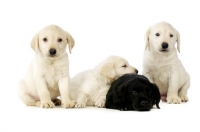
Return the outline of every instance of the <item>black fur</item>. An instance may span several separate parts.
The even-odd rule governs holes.
[[[160,99],[160,95],[158,87],[154,84],[149,81],[145,76],[141,75],[129,74],[125,74],[116,80],[112,83],[110,88],[106,96],[106,101],[105,106],[106,108],[122,110],[132,110],[145,111],[149,111],[156,103],[157,108],[160,109],[159,105]]]

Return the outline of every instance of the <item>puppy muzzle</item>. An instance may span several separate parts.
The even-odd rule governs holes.
[[[142,100],[136,104],[132,104],[132,106],[135,110],[142,111],[150,111],[150,110],[152,107],[152,105],[150,101],[144,100]]]
[[[56,54],[56,49],[51,48],[49,51],[49,53],[50,57],[54,57]]]
[[[168,47],[169,47],[168,43],[164,42],[161,44],[161,47],[160,52],[164,53],[168,52]]]

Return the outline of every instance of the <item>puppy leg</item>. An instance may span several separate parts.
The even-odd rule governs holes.
[[[87,95],[79,91],[77,97],[77,101],[75,107],[78,108],[82,108],[86,107],[86,104],[88,99]]]
[[[19,94],[20,99],[28,106],[38,106],[39,108],[40,104],[40,101],[38,101],[33,98],[28,94],[26,94],[26,93],[21,91]]]
[[[179,91],[179,94],[178,92],[179,98],[180,98],[182,102],[187,102],[189,100],[187,96],[187,90],[189,89],[190,85],[190,80],[188,80],[182,87]]]
[[[44,77],[38,76],[34,76],[34,79],[37,87],[36,88],[41,102],[40,107],[45,108],[54,108],[55,106],[53,102],[51,100],[50,94],[46,85]]]
[[[95,96],[97,98],[94,98],[94,105],[97,107],[101,108],[105,107],[106,95],[108,91],[109,87],[107,86],[108,87],[104,87],[99,90],[98,91]]]
[[[19,97],[22,101],[23,102],[28,106],[38,106],[39,108],[40,105],[40,101],[35,100],[33,97],[25,92],[24,89],[26,89],[26,85],[24,81],[22,79],[19,84],[19,89],[18,93]]]
[[[95,103],[95,106],[101,108],[105,107],[105,103],[106,97],[105,95],[100,97],[99,97]]]
[[[181,100],[178,96],[178,90],[179,84],[176,82],[179,82],[179,76],[178,72],[176,73],[177,72],[173,73],[170,75],[169,82],[169,86],[167,96],[167,103],[172,104],[180,104]]]
[[[66,108],[73,108],[75,105],[75,101],[71,101],[69,93],[69,84],[70,82],[68,77],[64,77],[60,79],[58,85],[59,83],[59,88],[61,96],[62,104],[63,107]]]
[[[180,104],[181,100],[177,95],[172,95],[174,96],[171,95],[166,97],[168,98],[166,99],[168,104]]]

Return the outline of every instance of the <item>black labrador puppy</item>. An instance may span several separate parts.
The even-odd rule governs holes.
[[[116,80],[112,83],[110,88],[106,96],[106,101],[105,106],[106,108],[122,110],[132,110],[145,111],[149,111],[156,103],[157,108],[160,109],[159,105],[160,99],[160,95],[158,87],[154,84],[149,81],[146,77],[142,75],[130,74],[125,74]]]

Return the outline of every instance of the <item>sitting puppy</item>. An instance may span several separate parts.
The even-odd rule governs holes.
[[[33,38],[31,42],[31,46],[33,50],[34,50],[36,54],[34,59],[32,62],[24,79],[21,80],[19,84],[19,97],[26,105],[31,106],[39,106],[43,108],[52,108],[56,105],[60,105],[61,103],[57,97],[61,95],[61,99],[63,107],[66,108],[70,107],[74,107],[75,103],[70,99],[69,92],[69,80],[70,82],[69,73],[69,67],[68,56],[66,52],[66,48],[68,43],[70,54],[74,44],[74,40],[70,34],[59,27],[55,25],[51,25],[46,27],[37,33]]]
[[[158,88],[155,84],[150,83],[148,79],[144,76],[140,75],[129,74],[125,74],[112,83],[110,88],[106,96],[106,101],[105,106],[106,108],[122,110],[133,110],[144,111],[148,111],[152,108],[155,103],[158,109],[160,109],[159,105],[160,99],[160,94]]]
[[[148,29],[145,35],[145,39],[146,43],[143,62],[143,75],[147,77],[148,78],[150,82],[155,83],[158,87],[163,101],[167,101],[167,103],[174,104],[178,104],[182,102],[186,102],[189,100],[187,94],[187,92],[190,86],[190,77],[188,73],[179,59],[177,53],[177,49],[180,53],[180,35],[178,31],[171,25],[169,23],[163,22],[159,22],[152,26]],[[175,45],[178,45],[176,50]]]
[[[77,102],[75,106],[75,107],[79,108],[83,107],[90,106],[104,107],[105,103],[106,95],[111,83],[119,77],[127,73],[133,73],[137,74],[139,72],[134,67],[130,66],[128,62],[124,59],[120,57],[116,56],[111,56],[107,58],[93,69],[84,71],[74,76],[71,80],[70,92],[71,98]]]

